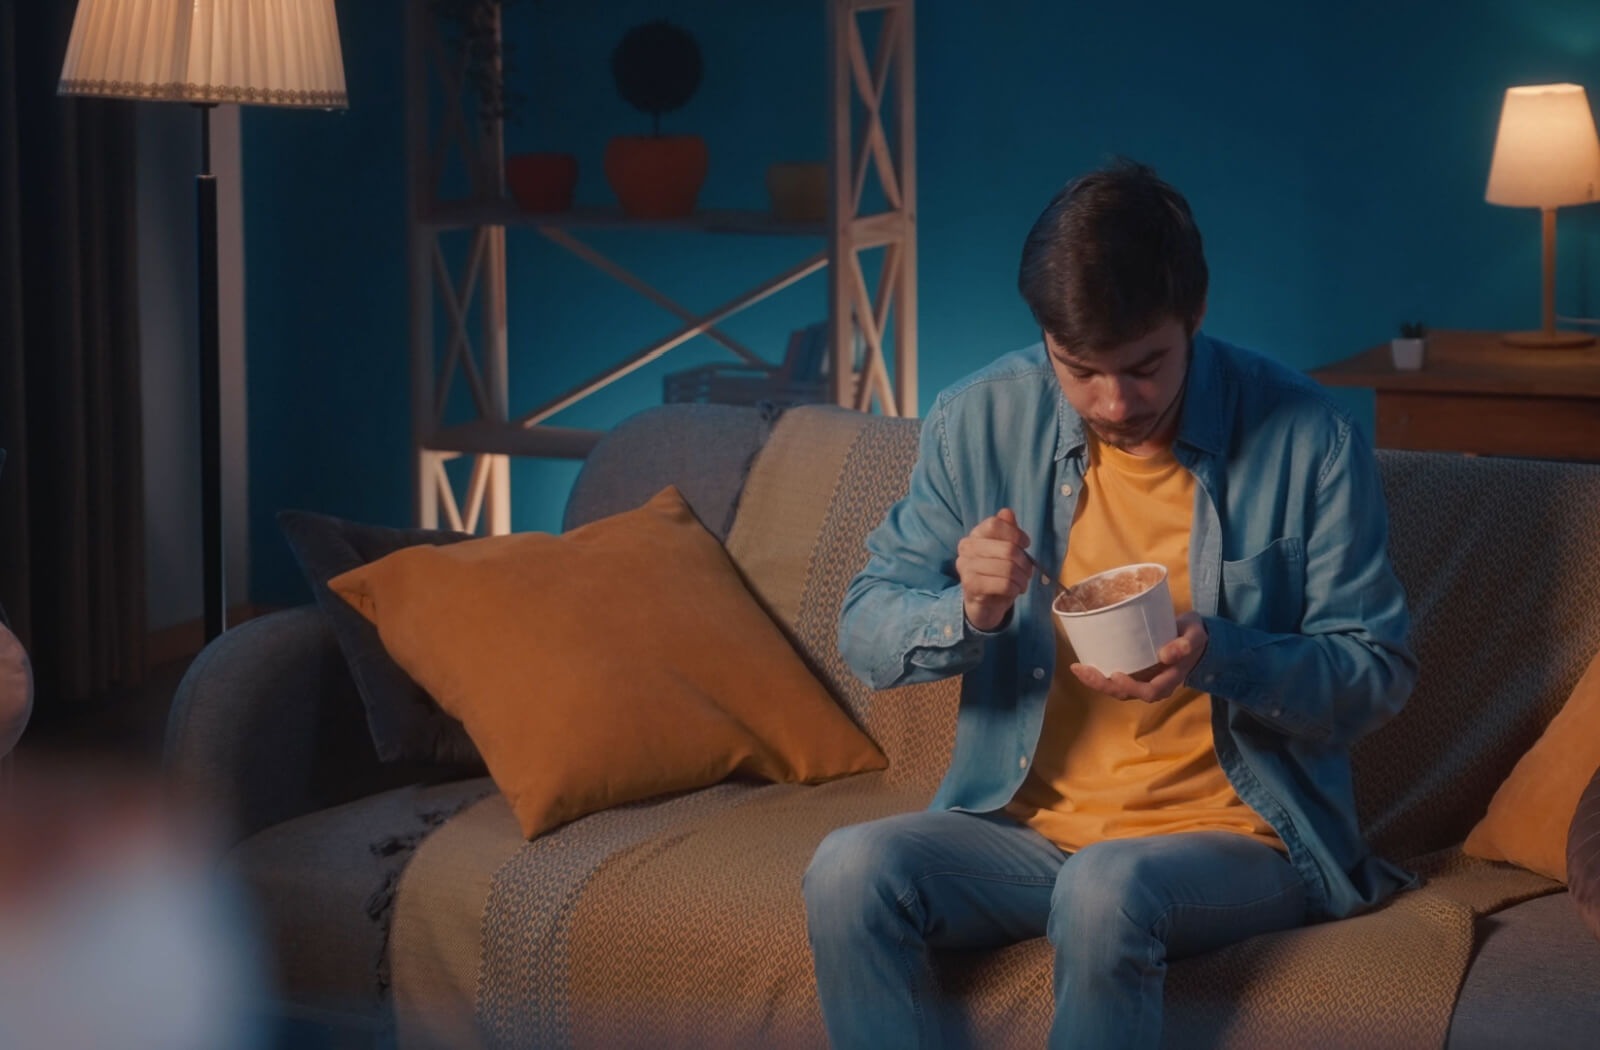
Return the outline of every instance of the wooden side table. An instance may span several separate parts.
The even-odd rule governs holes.
[[[1418,371],[1399,371],[1392,366],[1387,342],[1309,373],[1324,385],[1372,388],[1376,393],[1376,443],[1378,447],[1600,462],[1600,346],[1561,350],[1524,348],[1505,345],[1497,332],[1441,331],[1430,334],[1424,364]]]

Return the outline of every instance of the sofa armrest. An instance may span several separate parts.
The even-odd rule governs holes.
[[[368,732],[363,705],[330,625],[319,608],[307,605],[253,619],[225,632],[195,658],[177,689],[167,726],[163,761],[179,782],[221,808],[231,841],[237,841],[273,824],[423,778],[424,772],[413,766],[379,763]]]

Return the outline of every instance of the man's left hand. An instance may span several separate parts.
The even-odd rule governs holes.
[[[1069,669],[1090,689],[1123,700],[1137,700],[1152,703],[1167,699],[1177,690],[1204,653],[1208,640],[1202,617],[1191,611],[1177,617],[1178,636],[1158,652],[1159,663],[1148,678],[1142,681],[1120,671],[1108,676],[1085,664],[1073,663]]]

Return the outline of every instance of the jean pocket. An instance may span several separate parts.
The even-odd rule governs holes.
[[[1233,622],[1275,633],[1292,633],[1298,630],[1304,612],[1305,572],[1304,544],[1300,537],[1284,537],[1274,541],[1257,553],[1245,559],[1222,562],[1222,614]]]

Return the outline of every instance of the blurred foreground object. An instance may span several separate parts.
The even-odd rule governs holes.
[[[17,771],[11,792],[0,798],[0,1048],[64,1050],[113,1047],[130,1050],[237,1050],[265,1045],[253,1021],[261,986],[255,941],[232,890],[218,877],[201,822],[170,803],[161,782],[149,776],[86,764],[41,765],[36,759]]]
[[[0,620],[0,787],[9,771],[10,754],[23,733],[31,714],[33,689],[31,666],[26,652],[17,638]]]

